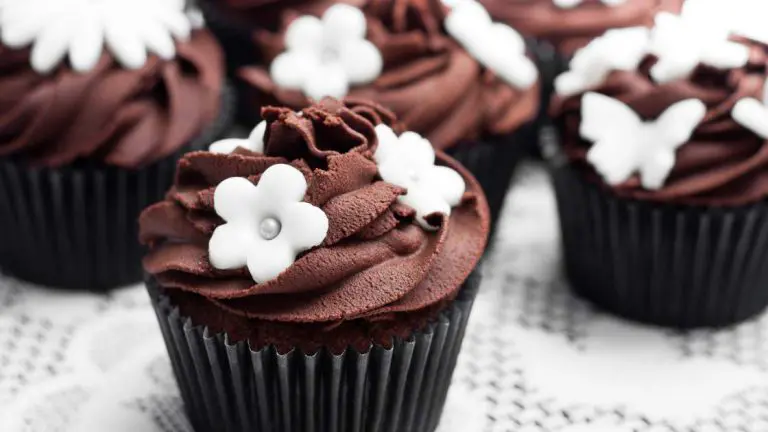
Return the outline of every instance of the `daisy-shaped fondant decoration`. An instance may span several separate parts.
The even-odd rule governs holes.
[[[652,30],[650,51],[660,59],[650,71],[655,82],[664,83],[687,77],[701,64],[720,69],[738,68],[746,65],[749,57],[749,50],[745,45],[729,40],[732,30],[728,11],[724,10],[725,2],[719,2],[723,7],[714,6],[715,2],[693,1],[678,15],[666,12],[659,13],[656,17],[654,30]]]
[[[266,121],[261,121],[252,131],[248,137],[243,139],[235,138],[229,138],[217,141],[210,145],[209,151],[215,153],[231,153],[238,148],[243,148],[253,152],[264,153],[264,138],[267,126]]]
[[[521,35],[511,27],[505,24],[492,22],[490,15],[479,2],[473,0],[457,1],[453,6],[445,21],[445,27],[448,33],[466,49],[476,60],[512,86],[522,89],[528,88],[535,83],[538,76],[538,72],[534,64],[526,55],[525,43]]]
[[[247,267],[254,281],[261,283],[274,279],[294,262],[298,254],[322,243],[327,234],[329,223],[327,216],[321,209],[303,201],[308,185],[300,171],[288,165],[280,164],[268,168],[261,177],[259,183],[255,185],[245,178],[237,177],[226,179],[217,186],[214,195],[214,207],[216,212],[226,223],[216,228],[209,242],[209,260],[216,269],[225,270]]]
[[[582,100],[582,120],[580,131],[582,138],[594,142],[587,155],[587,160],[604,179],[608,184],[617,185],[626,182],[634,173],[639,173],[642,186],[646,189],[656,190],[662,187],[675,164],[677,149],[687,142],[706,114],[706,106],[698,99],[689,99],[673,104],[654,121],[645,122],[629,107],[616,99],[597,93],[586,93]]]
[[[293,21],[286,30],[285,41],[286,51],[277,56],[270,66],[270,74],[273,81],[280,87],[299,90],[312,99],[319,100],[327,96],[341,98],[348,93],[350,86],[365,84],[372,82],[382,73],[383,59],[376,46],[366,39],[367,25],[365,17],[362,11],[350,5],[338,4],[329,8],[320,19],[313,16],[302,16]]]
[[[562,9],[569,9],[574,8],[582,4],[585,0],[553,0],[554,5]],[[600,0],[601,3],[606,6],[613,7],[621,5],[627,2],[627,0]]]
[[[603,35],[593,40],[590,44],[576,52],[569,65],[569,70],[556,78],[555,83],[555,89],[560,96],[569,96],[583,92],[603,83],[610,72],[616,70],[635,70],[648,53],[650,40],[650,31],[643,27],[610,30]]]
[[[466,188],[463,178],[451,168],[435,165],[435,152],[430,142],[415,132],[406,132],[398,137],[390,127],[382,124],[376,127],[378,145],[375,156],[381,178],[387,182],[407,189],[407,194],[399,198],[402,203],[409,206],[415,210],[418,223],[426,230],[435,230],[440,227],[430,223],[427,217],[439,213],[450,215],[452,207],[459,205]]]
[[[192,25],[182,0],[25,0],[21,1],[4,1],[0,13],[0,36],[4,45],[13,48],[22,48],[31,45],[31,66],[38,73],[49,73],[68,56],[72,68],[79,72],[86,72],[94,68],[105,47],[124,68],[135,69],[144,66],[149,52],[153,53],[164,59],[174,58],[176,49],[174,38],[185,40],[189,37]]]

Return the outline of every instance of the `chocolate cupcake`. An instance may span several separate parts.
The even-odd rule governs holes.
[[[0,265],[3,271],[37,283],[66,288],[99,289],[140,281],[142,274],[137,218],[142,208],[161,199],[171,184],[174,166],[181,153],[219,136],[233,108],[225,96],[222,52],[212,36],[200,27],[195,15],[160,2],[86,4],[74,9],[70,1],[37,1],[40,11],[26,2],[3,2],[0,18],[2,41],[0,48],[0,233]],[[127,15],[135,18],[130,24],[123,20]]]
[[[373,104],[327,100],[297,112],[287,108],[264,108],[265,123],[247,139],[215,142],[211,152],[193,152],[180,161],[174,188],[164,201],[149,208],[141,215],[141,240],[150,247],[144,262],[148,285],[192,425],[197,431],[226,430],[433,431],[438,422],[478,282],[474,270],[486,245],[489,223],[487,203],[477,182],[465,169],[413,132],[400,133],[391,113]]]
[[[539,101],[537,73],[534,63],[527,57],[524,40],[510,27],[494,23],[478,2],[461,3],[451,10],[438,0],[369,0],[360,8],[337,4],[325,10],[319,18],[287,9],[283,15],[286,19],[277,32],[262,31],[255,34],[255,39],[264,57],[259,65],[242,68],[237,75],[250,87],[244,98],[254,112],[263,105],[280,104],[297,109],[324,96],[345,97],[351,100],[372,100],[394,111],[407,128],[423,135],[437,148],[455,157],[477,177],[488,196],[493,221],[499,213],[517,160],[525,144],[536,138],[531,122],[537,112]]]
[[[345,3],[358,7],[362,5],[365,0],[198,0],[197,3],[202,10],[209,26],[221,43],[226,54],[226,58],[229,71],[233,73],[240,67],[258,62],[261,58],[258,50],[254,49],[254,35],[262,31],[277,32],[280,28],[282,23],[290,16],[295,16],[307,14],[319,15],[334,3]]]
[[[553,114],[559,128],[565,161],[554,170],[568,274],[575,291],[599,305],[622,316],[651,323],[684,328],[728,325],[756,315],[768,304],[768,272],[763,264],[768,252],[768,129],[768,110],[765,106],[768,48],[764,42],[738,36],[738,29],[719,28],[696,14],[662,14],[655,29],[615,30],[588,45],[570,64],[578,66],[558,78]]]
[[[553,93],[552,84],[554,78],[568,68],[568,62],[577,51],[599,36],[612,29],[639,27],[649,27],[653,25],[656,14],[662,11],[679,12],[684,0],[479,0],[494,18],[515,28],[524,36],[535,41],[535,50],[542,76],[542,108],[539,121],[542,126],[546,126],[550,123],[547,117],[547,105]]]

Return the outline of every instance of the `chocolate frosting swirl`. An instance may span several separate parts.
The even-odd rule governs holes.
[[[765,140],[736,122],[731,114],[734,105],[743,98],[763,99],[768,69],[768,46],[744,40],[739,40],[750,47],[750,58],[746,67],[730,70],[722,70],[701,66],[687,79],[659,85],[650,78],[649,70],[656,60],[650,55],[637,71],[616,71],[611,73],[605,82],[593,90],[624,102],[645,119],[655,119],[675,102],[693,98],[701,100],[707,107],[706,117],[694,132],[691,140],[678,149],[676,163],[664,186],[656,191],[642,189],[637,176],[611,189],[618,195],[636,199],[695,205],[726,206],[745,204],[765,198],[768,194],[768,146]],[[581,95],[564,99],[555,97],[552,113],[559,121],[564,149],[568,158],[593,179],[607,187],[586,161],[586,152],[592,144],[579,138],[579,126],[581,122]]]
[[[445,149],[462,141],[476,139],[486,134],[496,135],[510,133],[535,116],[539,102],[539,84],[521,90],[508,85],[482,66],[445,32],[442,26],[447,10],[438,0],[368,0],[363,7],[368,23],[368,38],[382,53],[384,68],[380,77],[371,84],[352,88],[348,97],[375,101],[394,111],[405,126],[426,136],[438,149]],[[300,91],[279,89],[270,78],[268,67],[261,65],[241,69],[239,74],[253,89],[252,100],[256,103],[286,105],[296,109],[310,103]],[[290,20],[282,24],[280,32],[257,31],[254,36],[267,65],[285,49],[283,34]],[[287,16],[294,18],[300,14],[286,12]]]
[[[561,53],[569,57],[578,49],[586,45],[593,39],[611,29],[638,26],[651,27],[656,14],[661,11],[679,12],[685,0],[628,0],[623,4],[612,6],[606,5],[597,0],[585,0],[580,5],[569,9],[557,7],[552,0],[479,0],[494,18],[507,23],[526,36],[535,37],[550,42]]]
[[[14,50],[0,46],[0,156],[19,156],[36,165],[55,167],[65,165],[79,159],[89,159],[120,167],[136,168],[168,156],[186,145],[214,120],[218,113],[223,79],[222,54],[218,45],[207,31],[194,31],[189,41],[177,43],[175,59],[166,61],[154,56],[149,57],[144,67],[137,70],[125,70],[108,53],[104,53],[94,69],[86,73],[77,73],[65,65],[49,75],[40,75],[30,68],[30,49]]]
[[[300,115],[287,108],[265,108],[263,115],[268,123],[264,154],[238,149],[234,154],[190,153],[180,162],[174,187],[165,200],[145,210],[140,219],[140,240],[151,248],[144,261],[145,269],[168,291],[193,294],[205,298],[205,316],[227,316],[223,321],[257,320],[280,324],[338,326],[349,321],[377,322],[391,320],[393,316],[431,310],[454,298],[463,282],[476,265],[485,247],[489,226],[487,203],[477,182],[453,160],[441,154],[438,161],[457,170],[467,182],[467,191],[460,205],[454,209],[450,217],[435,215],[441,227],[437,232],[426,232],[413,221],[413,210],[396,201],[406,190],[380,180],[373,157],[377,144],[374,124],[394,124],[392,113],[372,104],[326,99],[320,104],[305,108]],[[214,229],[222,222],[213,209],[213,193],[218,182],[233,176],[246,177],[255,182],[268,167],[280,163],[288,163],[302,172],[308,183],[305,201],[321,208],[329,218],[329,231],[323,244],[299,256],[295,263],[273,280],[256,285],[246,270],[222,271],[213,268],[208,259],[208,243]]]

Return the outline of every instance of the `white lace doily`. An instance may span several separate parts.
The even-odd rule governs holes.
[[[483,288],[474,310],[440,432],[768,432],[768,315],[722,332],[698,331],[684,334],[634,325],[600,313],[570,295],[560,273],[558,229],[553,195],[544,172],[538,167],[524,166],[510,195],[496,247],[486,266]],[[190,431],[157,325],[144,288],[136,285],[105,296],[65,293],[35,287],[7,278],[0,278],[0,432]]]

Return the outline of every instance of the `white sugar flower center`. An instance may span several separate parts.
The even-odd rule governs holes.
[[[270,217],[263,219],[259,226],[259,232],[262,237],[266,240],[272,240],[276,238],[280,233],[282,229],[282,225],[278,219]]]

